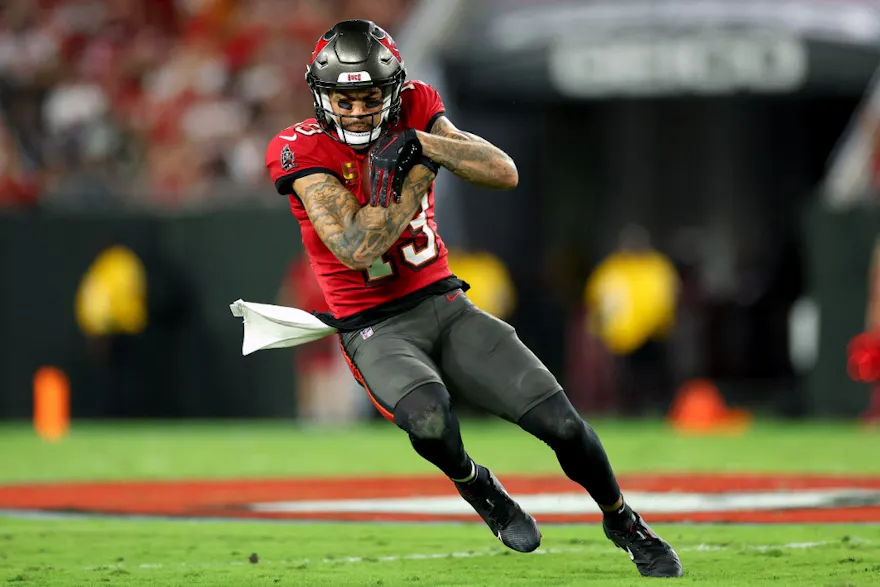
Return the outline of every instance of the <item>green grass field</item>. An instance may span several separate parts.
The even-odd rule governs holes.
[[[541,551],[527,556],[505,551],[482,524],[369,524],[195,521],[55,517],[34,519],[11,514],[0,518],[0,584],[61,586],[104,585],[488,586],[644,585],[626,554],[612,548],[597,525],[545,525]],[[433,470],[411,451],[403,434],[389,423],[333,431],[298,428],[285,422],[74,424],[70,437],[55,445],[37,440],[28,425],[0,425],[0,484],[40,481],[295,477],[427,473]],[[678,549],[686,569],[681,585],[880,585],[880,526],[869,524],[829,525],[720,525],[654,524],[655,528]],[[659,423],[594,422],[619,473],[684,472],[802,472],[880,474],[880,433],[840,424],[786,424],[761,421],[743,438],[694,438],[677,436]],[[499,474],[558,472],[554,457],[546,447],[507,423],[464,422],[463,431],[470,453]]]

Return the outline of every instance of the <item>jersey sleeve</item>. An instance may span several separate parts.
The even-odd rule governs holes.
[[[438,118],[445,114],[445,107],[439,93],[431,85],[415,80],[404,84],[401,95],[405,103],[404,107],[409,114],[409,127],[429,132]]]
[[[290,128],[275,136],[268,145],[265,156],[265,163],[277,191],[281,195],[294,195],[293,182],[302,177],[317,173],[325,173],[339,177],[339,173],[330,169],[326,160],[321,155],[322,151],[315,135],[304,135]]]

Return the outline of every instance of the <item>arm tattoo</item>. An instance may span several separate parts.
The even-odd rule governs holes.
[[[422,138],[424,154],[437,163],[447,168],[460,178],[480,186],[499,189],[510,189],[516,186],[518,181],[518,174],[515,163],[505,152],[479,136],[459,130],[445,117],[440,117],[435,123],[429,136]]]
[[[366,206],[361,207],[355,195],[347,189],[333,176],[326,174],[316,174],[297,179],[294,188],[304,205],[312,224],[322,241],[344,265],[355,270],[363,270],[367,268],[396,242],[421,205],[421,199],[428,191],[434,179],[434,174],[424,166],[418,164],[410,172],[403,185],[401,201],[386,208]]]

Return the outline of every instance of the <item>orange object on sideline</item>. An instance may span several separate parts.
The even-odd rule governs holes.
[[[732,433],[736,434],[744,432],[752,422],[752,415],[744,409],[729,409],[715,383],[707,380],[698,379],[686,382],[678,391],[670,409],[667,418],[674,429],[679,432],[705,434],[719,433],[728,434]]]
[[[53,367],[42,367],[36,371],[33,381],[34,406],[33,417],[34,427],[38,435],[45,440],[54,442],[66,436],[69,429],[70,419],[70,403],[69,382],[67,376],[60,369]]]

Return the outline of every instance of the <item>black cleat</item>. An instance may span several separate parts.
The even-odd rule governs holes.
[[[607,537],[618,547],[628,552],[631,559],[641,574],[646,577],[669,578],[675,578],[683,576],[683,569],[677,553],[648,526],[637,513],[633,512],[633,521],[627,530],[621,531],[611,529],[603,523],[603,528]]]
[[[464,484],[455,483],[458,492],[477,512],[500,541],[506,546],[516,551],[524,553],[532,552],[540,546],[542,536],[533,517],[525,512],[509,495],[494,475],[486,468],[477,464],[477,477],[474,481]]]

